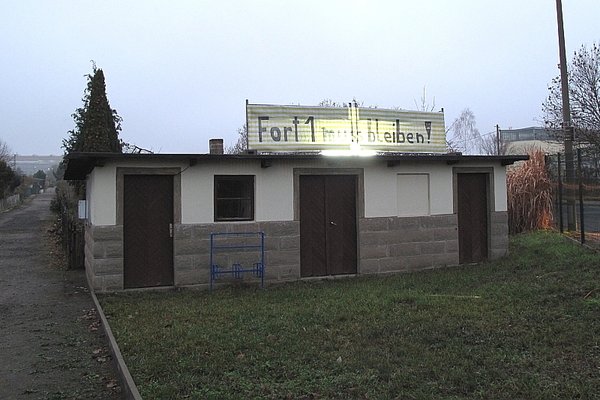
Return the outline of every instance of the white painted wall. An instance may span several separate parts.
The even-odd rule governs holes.
[[[91,224],[96,225],[116,225],[116,166],[104,166],[95,168],[88,177],[89,182],[87,195],[89,215]]]
[[[431,215],[453,213],[452,168],[444,163],[427,164],[421,163],[408,163],[389,168],[385,163],[380,162],[371,168],[365,170],[365,217],[382,217],[398,215],[397,201],[398,181],[397,174],[429,174],[429,208]],[[419,201],[428,201],[425,197]]]
[[[117,167],[181,168],[182,224],[214,223],[213,202],[214,174],[255,175],[255,221],[279,221],[294,220],[293,168],[364,168],[364,179],[365,217],[381,217],[402,215],[398,208],[398,174],[427,174],[429,182],[429,199],[425,198],[423,187],[408,196],[414,201],[429,201],[429,215],[453,213],[453,184],[452,167],[444,163],[408,163],[389,168],[385,162],[364,158],[349,158],[347,159],[323,160],[306,162],[298,161],[274,161],[270,168],[261,168],[258,160],[238,161],[223,161],[216,163],[200,163],[191,167],[186,163],[168,163],[164,162],[144,163],[108,163],[102,167],[96,167],[88,177],[88,197],[91,223],[95,225],[116,225],[116,173]],[[507,211],[506,169],[498,164],[494,168],[494,193],[495,211]],[[474,164],[460,164],[461,167],[491,167],[483,163]],[[410,211],[410,216],[422,213],[425,208],[420,207],[420,212]]]
[[[506,178],[506,167],[496,166],[494,168],[494,184],[495,206],[495,211],[507,211],[507,201]]]
[[[180,163],[154,162],[153,163],[143,162],[134,162],[124,163],[108,162],[103,167],[95,167],[88,177],[88,181],[91,181],[91,185],[87,184],[90,189],[87,196],[91,200],[90,213],[90,220],[93,225],[116,225],[116,211],[117,193],[116,172],[118,167],[137,168],[185,168],[188,164]]]
[[[201,223],[214,223],[213,205],[214,201],[214,175],[255,175],[255,221],[278,221],[293,220],[293,168],[287,165],[281,166],[279,162],[276,167],[262,168],[257,160],[237,162],[226,161],[214,164],[205,164],[201,163],[184,171],[181,176],[182,196],[182,223],[186,224]]]
[[[430,174],[397,174],[396,193],[397,211],[397,215],[402,217],[417,216],[423,216],[430,215]]]

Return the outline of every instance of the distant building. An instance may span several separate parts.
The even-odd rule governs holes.
[[[500,140],[507,144],[507,154],[525,154],[534,149],[539,149],[549,154],[558,152],[563,150],[563,145],[561,141],[561,132],[541,127],[528,127],[526,128],[504,130],[500,130]]]
[[[32,175],[38,171],[41,170],[47,174],[51,172],[62,160],[63,156],[47,155],[15,155],[11,166],[15,166],[16,168],[21,170],[24,175]]]

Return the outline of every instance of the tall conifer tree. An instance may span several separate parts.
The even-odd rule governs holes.
[[[83,100],[84,104],[83,107],[77,109],[73,116],[76,126],[74,130],[69,131],[70,138],[63,140],[63,147],[67,153],[76,152],[122,152],[122,142],[119,138],[119,133],[121,129],[121,118],[116,111],[110,108],[106,93],[105,78],[102,69],[97,69],[94,64],[93,74],[88,76],[88,83],[85,91]]]

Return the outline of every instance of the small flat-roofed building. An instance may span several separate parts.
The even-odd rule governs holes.
[[[91,287],[102,292],[144,287],[206,286],[252,274],[268,283],[339,276],[395,273],[484,261],[504,256],[508,250],[506,166],[528,156],[469,156],[445,153],[445,129],[442,114],[359,108],[354,105],[338,109],[312,107],[247,105],[249,154],[223,154],[222,140],[211,140],[211,154],[145,154],[77,153],[68,155],[65,179],[86,180],[85,245],[85,267]]]
[[[469,263],[502,257],[508,250],[506,166],[526,156],[388,155],[369,157],[330,157],[319,155],[122,154],[84,153],[69,155],[65,179],[87,179],[87,202],[85,264],[90,283],[96,290],[108,291],[139,287],[208,285],[210,276],[210,234],[224,232],[265,232],[265,279],[267,283],[323,276],[381,274]]]

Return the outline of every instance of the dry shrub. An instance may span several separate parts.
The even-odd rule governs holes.
[[[540,150],[534,150],[529,153],[529,159],[521,164],[510,169],[507,173],[508,211],[510,233],[518,233],[533,230],[551,228],[553,219],[553,184],[546,168],[544,153]]]

